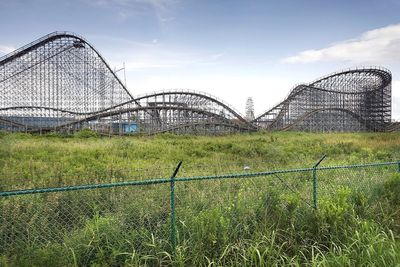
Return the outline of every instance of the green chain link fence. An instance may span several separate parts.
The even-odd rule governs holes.
[[[174,254],[177,246],[195,249],[200,246],[218,255],[224,249],[218,245],[227,240],[251,239],[255,229],[262,227],[262,222],[275,219],[277,197],[280,201],[281,208],[289,211],[299,203],[310,209],[317,209],[319,201],[325,201],[335,197],[340,191],[348,188],[362,195],[370,194],[372,189],[394,173],[400,172],[400,162],[391,162],[338,166],[320,167],[325,155],[314,166],[303,168],[254,172],[246,166],[238,173],[178,177],[176,175],[190,173],[188,169],[180,162],[171,173],[170,178],[152,179],[133,181],[21,190],[12,190],[0,192],[0,255],[12,257],[22,250],[29,258],[29,253],[36,253],[43,248],[53,248],[56,252],[61,246],[67,249],[74,244],[83,244],[77,248],[81,251],[71,251],[72,258],[81,265],[90,265],[99,255],[116,253],[115,258],[125,260],[126,255],[117,252],[124,251],[140,255],[153,255],[157,251],[164,251],[170,256]]]

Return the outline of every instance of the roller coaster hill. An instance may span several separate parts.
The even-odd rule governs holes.
[[[0,130],[23,132],[42,133],[52,131],[69,133],[86,128],[105,134],[133,134],[137,133],[150,134],[169,132],[180,134],[215,134],[256,131],[261,129],[279,131],[290,130],[313,131],[386,131],[397,129],[397,124],[391,123],[391,85],[392,77],[390,71],[382,68],[368,68],[354,69],[332,74],[311,83],[296,86],[284,101],[252,120],[248,120],[232,107],[221,100],[205,93],[185,90],[174,90],[154,92],[140,96],[133,96],[127,89],[97,50],[81,36],[67,32],[54,32],[20,48],[0,59]]]

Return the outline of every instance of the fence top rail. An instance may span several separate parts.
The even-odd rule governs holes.
[[[235,173],[219,175],[202,176],[198,176],[175,178],[173,182],[186,182],[200,180],[230,179],[241,178],[249,178],[279,174],[306,172],[316,170],[325,171],[323,170],[345,169],[386,166],[395,165],[400,165],[400,161],[394,161],[392,162],[369,163],[363,164],[343,165],[319,167],[314,167],[290,169],[285,169],[260,172],[253,172]],[[95,184],[79,185],[73,186],[55,187],[31,189],[27,189],[7,191],[0,192],[0,197],[46,193],[69,191],[87,190],[94,189],[118,187],[131,186],[140,186],[169,183],[171,182],[171,178],[161,178],[157,179],[152,179],[137,181],[131,181],[111,183]]]
[[[392,162],[368,163],[360,164],[346,165],[332,166],[328,166],[318,167],[315,169],[320,170],[324,170],[341,169],[349,169],[356,168],[371,167],[388,166],[392,165],[396,165],[400,164],[400,161],[394,161]]]

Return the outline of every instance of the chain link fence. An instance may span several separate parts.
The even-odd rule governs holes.
[[[388,177],[392,176],[395,173],[400,172],[399,163],[393,162],[394,163],[366,164],[346,166],[320,167],[317,172],[316,184],[317,204],[319,199],[324,200],[335,198],[340,191],[349,190],[355,195],[364,196],[370,196],[375,194],[376,189],[386,181]]]
[[[12,190],[0,192],[0,255],[21,265],[30,264],[35,257],[62,258],[66,261],[57,263],[61,265],[73,265],[86,266],[96,264],[97,259],[114,259],[105,264],[119,266],[127,263],[138,264],[161,265],[176,254],[176,248],[187,250],[209,251],[209,258],[219,255],[230,255],[224,250],[226,244],[254,238],[255,234],[284,219],[280,215],[283,211],[293,213],[293,217],[299,216],[302,210],[318,209],[319,203],[336,197],[340,190],[351,190],[361,196],[373,193],[375,187],[400,170],[400,162],[321,167],[322,158],[314,167],[263,171],[261,166],[242,165],[229,167],[233,172],[223,174],[224,168],[204,167],[195,169],[191,165],[169,169],[169,176],[164,169],[162,175],[169,178],[143,179],[96,184],[21,190],[8,185]],[[52,251],[52,255],[43,255]]]

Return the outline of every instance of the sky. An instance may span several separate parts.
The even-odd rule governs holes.
[[[318,0],[282,0],[278,1],[256,0],[109,0],[0,0],[0,56],[54,31],[70,31],[82,36],[100,52],[112,68],[120,69],[125,64],[127,88],[134,96],[165,89],[187,89],[205,92],[222,99],[244,114],[247,97],[253,97],[256,115],[260,114],[283,100],[294,86],[301,83],[308,83],[330,73],[354,67],[379,66],[390,69],[393,75],[392,94],[392,118],[400,121],[400,0]],[[124,82],[123,72],[117,73]]]

